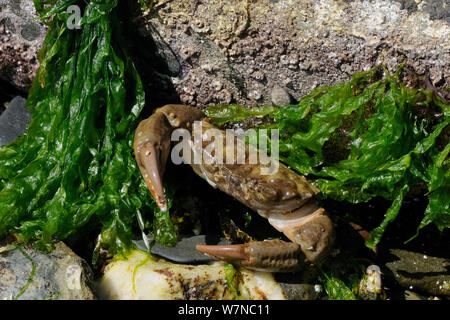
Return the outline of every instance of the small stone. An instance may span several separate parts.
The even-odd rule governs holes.
[[[229,288],[223,261],[210,264],[194,265],[195,264],[185,265],[177,264],[149,255],[134,249],[125,259],[114,260],[105,267],[103,274],[97,283],[96,292],[99,298],[105,300],[196,300],[230,300],[234,298],[234,292]],[[272,300],[299,299],[311,299],[318,294],[310,293],[312,285],[297,283],[298,287],[304,286],[297,291],[299,294],[291,295],[292,290],[284,290],[283,285],[275,280],[273,273],[257,272],[243,268],[239,268],[240,275],[237,279],[236,288],[239,292],[241,300],[259,300],[263,299]],[[295,274],[291,279],[295,281]]]
[[[231,103],[233,97],[231,92],[228,89],[224,89],[220,91],[215,95],[215,98],[219,100],[219,103],[223,103],[227,104]]]
[[[271,100],[273,105],[279,107],[290,104],[292,99],[288,92],[283,88],[278,86],[276,86],[272,89],[271,94]]]
[[[205,72],[210,73],[216,70],[215,66],[211,64],[204,64],[203,66],[202,64],[200,68],[205,71]]]
[[[265,75],[264,72],[260,71],[257,71],[252,74],[252,77],[259,81],[263,81],[265,79]]]
[[[281,55],[280,58],[280,63],[283,65],[287,65],[289,64],[289,60],[287,56],[285,55]]]
[[[287,86],[293,85],[292,84],[292,80],[291,78],[287,78],[283,80],[283,83]]]
[[[261,93],[260,92],[256,90],[252,90],[248,95],[249,98],[257,101],[261,99],[262,97]]]
[[[284,296],[289,300],[315,300],[322,294],[323,290],[322,286],[317,284],[311,283],[310,279],[318,276],[316,271],[310,269],[309,272],[303,272],[291,274],[287,273],[275,273],[274,277],[277,283],[281,286]]]
[[[301,71],[302,70],[305,71],[310,69],[311,67],[311,63],[308,61],[307,61],[303,63],[299,63],[299,67]]]
[[[215,80],[212,84],[213,87],[215,91],[218,91],[222,89],[223,87],[222,83],[218,80]]]
[[[37,39],[40,36],[41,32],[41,27],[38,25],[34,23],[27,23],[21,26],[21,36],[25,39],[29,41],[33,41]]]
[[[289,57],[289,64],[294,65],[298,64],[299,60],[299,58],[298,54],[291,54]]]

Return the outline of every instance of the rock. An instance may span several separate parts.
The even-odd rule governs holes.
[[[404,300],[428,300],[427,298],[420,295],[414,292],[407,290],[405,290],[404,295]]]
[[[93,274],[88,264],[82,259],[76,255],[62,242],[57,242],[52,252],[45,254],[28,247],[22,247],[18,248],[11,244],[0,247],[0,299],[39,300],[55,299],[56,300],[91,300],[96,298],[91,290],[93,278]]]
[[[227,284],[224,263],[216,262],[211,265],[194,265],[175,264],[135,250],[124,260],[116,260],[107,265],[103,275],[96,287],[96,291],[100,299],[143,299],[156,300],[165,299],[169,300],[178,299],[215,299],[229,300],[234,298],[234,293]],[[281,289],[268,274],[257,278],[268,285],[264,288],[255,282],[254,273],[244,273],[242,285],[242,293],[246,299],[259,299],[270,297],[281,299],[283,297]]]
[[[287,300],[316,300],[323,291],[320,285],[305,284],[297,283],[299,284],[283,283],[279,283],[282,289],[283,293]]]
[[[157,300],[165,299],[170,300],[176,299],[197,300],[227,300],[234,299],[235,295],[228,285],[225,272],[225,263],[216,261],[210,264],[190,265],[173,263],[153,255],[148,255],[140,251],[134,251],[125,259],[117,259],[106,266],[103,274],[96,286],[96,293],[100,299],[115,299],[126,300],[130,299]],[[244,268],[239,268],[240,277],[238,283],[238,290],[242,299],[251,300],[269,299],[274,300],[299,299],[315,299],[320,291],[316,286],[308,284],[296,284],[292,281],[280,283],[274,277],[273,273],[251,271]]]
[[[444,0],[402,1],[383,0],[339,1],[327,0],[318,2],[313,0],[301,1],[288,0],[234,1],[220,0],[199,3],[192,1],[161,1],[147,14],[135,20],[135,28],[141,36],[155,42],[157,57],[169,66],[178,61],[178,69],[151,71],[145,76],[145,83],[149,83],[153,94],[152,99],[157,106],[166,103],[178,96],[182,102],[201,107],[213,104],[225,103],[231,98],[231,102],[246,106],[271,105],[271,88],[282,87],[297,101],[319,85],[332,85],[349,79],[354,72],[370,69],[375,65],[383,62],[391,72],[407,58],[406,69],[413,71],[409,76],[405,71],[405,79],[409,84],[415,81],[414,72],[421,76],[430,75],[433,84],[442,89],[450,84],[450,29],[448,10]],[[201,32],[188,27],[189,21],[194,21],[199,25],[208,26],[208,32]],[[212,84],[218,80],[230,95],[224,95]],[[165,88],[172,88],[170,94],[160,88],[165,81]],[[253,92],[261,93],[257,100]],[[216,66],[207,69],[201,66]],[[185,52],[195,53],[186,56]],[[194,84],[192,78],[198,79]]]
[[[393,278],[403,287],[407,289],[421,292],[432,295],[450,296],[450,273],[449,269],[450,265],[450,260],[442,258],[428,256],[420,253],[416,253],[398,249],[391,249],[390,253],[394,255],[398,260],[386,263],[386,266],[392,273]]]
[[[31,120],[31,115],[29,109],[25,108],[24,107],[27,99],[17,96],[8,104],[8,108],[4,112],[0,114],[0,146],[6,145],[12,142],[19,136],[24,133],[25,133],[28,122]]]
[[[0,77],[9,82],[19,89],[25,90],[29,88],[39,65],[37,57],[37,53],[42,46],[46,33],[47,27],[39,21],[39,18],[35,10],[33,0],[1,0],[0,5]]]
[[[271,101],[274,106],[279,107],[283,106],[288,105],[291,103],[291,97],[287,91],[283,88],[278,86],[276,86],[272,89],[271,94]]]
[[[313,300],[318,299],[323,292],[323,288],[318,284],[314,284],[314,278],[317,278],[316,270],[310,270],[303,273],[294,274],[286,273],[275,273],[274,276],[276,282],[281,286],[284,296],[289,300]]]
[[[151,245],[151,253],[172,261],[180,263],[189,263],[193,264],[210,262],[215,260],[196,250],[196,244],[217,244],[219,245],[231,243],[225,239],[220,239],[220,241],[213,239],[213,241],[209,239],[204,235],[197,235],[199,236],[186,237],[177,242],[175,246],[169,247],[163,245],[157,242]],[[139,241],[134,241],[134,242],[140,250],[147,251],[147,249],[143,240]]]

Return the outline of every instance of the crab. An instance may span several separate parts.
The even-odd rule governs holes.
[[[268,220],[273,227],[284,234],[290,241],[275,239],[228,245],[197,245],[196,249],[216,259],[221,260],[253,270],[272,272],[290,272],[303,270],[312,265],[322,262],[330,253],[334,238],[333,223],[314,199],[319,192],[317,188],[308,182],[306,178],[293,171],[282,163],[278,163],[277,170],[273,170],[267,174],[261,174],[261,170],[268,162],[251,163],[248,156],[253,147],[248,144],[233,143],[232,145],[214,139],[214,148],[208,147],[207,141],[203,140],[199,143],[195,143],[195,137],[204,137],[209,132],[220,132],[200,110],[191,106],[170,104],[156,109],[151,116],[140,123],[135,131],[134,150],[137,164],[151,194],[162,212],[168,210],[167,200],[164,193],[163,178],[165,168],[172,146],[171,137],[175,130],[181,129],[189,133],[188,150],[184,149],[180,153],[184,160],[189,163],[195,172],[213,186],[233,197]],[[238,150],[245,152],[245,159],[242,163],[222,161],[228,155],[237,155]],[[201,162],[191,161],[197,154],[203,154]],[[222,151],[220,155],[216,155],[218,149]]]

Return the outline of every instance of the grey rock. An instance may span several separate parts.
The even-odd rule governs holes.
[[[186,237],[177,242],[175,246],[171,247],[167,247],[155,242],[151,246],[151,253],[175,262],[193,264],[205,263],[215,261],[212,258],[196,250],[195,248],[197,244],[229,244],[230,242],[225,239],[210,239],[204,235],[197,235],[199,236]],[[143,240],[134,241],[135,245],[141,250],[148,251]]]
[[[400,3],[401,5],[401,9],[403,9],[407,10],[408,14],[410,14],[418,10],[418,8],[417,4],[415,0],[395,0],[395,1]]]
[[[163,90],[155,90],[154,100],[159,104],[168,103],[176,96],[183,103],[200,107],[227,102],[231,98],[231,102],[250,107],[271,104],[271,88],[275,86],[283,87],[297,101],[318,86],[335,84],[349,79],[354,72],[369,70],[377,64],[384,63],[390,72],[394,72],[399,64],[407,59],[406,68],[412,71],[411,76],[405,75],[407,83],[413,84],[415,80],[414,72],[421,76],[429,75],[433,84],[442,89],[450,84],[450,26],[448,22],[448,0],[415,0],[340,1],[326,0],[318,2],[314,0],[297,1],[293,0],[230,1],[224,0],[202,2],[173,0],[161,2],[155,11],[135,20],[135,28],[139,34],[165,44],[165,49],[157,55],[170,66],[172,59],[180,62],[178,74],[163,71],[160,75],[150,70],[145,80],[153,88],[160,88],[163,81],[172,81],[164,86],[172,88],[170,96]],[[190,20],[209,27],[209,33],[199,33],[187,27]],[[217,80],[231,94],[224,94],[212,84]],[[204,65],[217,66],[211,71],[203,69]],[[252,92],[261,92],[257,100]],[[258,79],[257,74],[264,74],[264,79]],[[172,53],[169,58],[164,52]]]
[[[1,68],[0,73],[0,77],[20,89],[25,90],[29,89],[34,78],[39,65],[37,57],[37,53],[40,49],[44,40],[47,28],[39,19],[35,9],[33,0],[10,0],[8,1],[0,1],[0,62]]]
[[[32,41],[38,38],[41,33],[41,29],[40,26],[35,23],[26,23],[21,26],[21,34],[23,38],[29,41]]]
[[[448,0],[429,0],[425,2],[423,6],[424,10],[430,14],[430,18],[434,20],[439,19],[445,20],[446,22],[450,24],[450,1]]]
[[[283,88],[279,86],[276,86],[272,89],[271,94],[271,100],[273,105],[279,107],[284,106],[290,104],[292,100],[291,97],[287,91]]]
[[[23,107],[25,106],[26,99],[18,96],[13,99],[8,105],[8,108],[4,112],[0,114],[0,146],[8,144],[14,141],[21,134],[25,133],[28,122],[31,120],[31,115],[29,109]]]
[[[437,295],[450,296],[450,260],[443,258],[433,257],[418,253],[397,249],[391,249],[390,253],[394,255],[398,260],[386,263],[386,267],[391,271],[394,278],[401,286],[407,289],[416,291],[432,295]]]
[[[320,298],[323,294],[323,290],[322,286],[318,284],[318,278],[320,273],[318,268],[311,267],[301,272],[291,273],[273,273],[275,281],[279,284],[283,291],[284,296],[289,300],[315,300]]]
[[[0,247],[0,300],[10,299],[27,300],[46,300],[50,299],[61,300],[92,300],[96,298],[91,290],[93,283],[93,274],[88,264],[82,259],[76,255],[62,242],[58,242],[50,253],[46,254],[35,250],[30,247],[19,247],[9,244]],[[32,274],[33,270],[34,264],[34,275]]]
[[[278,282],[283,290],[283,293],[288,300],[316,300],[320,296],[321,290],[317,290],[317,286],[309,284],[303,284],[299,283],[297,284]]]

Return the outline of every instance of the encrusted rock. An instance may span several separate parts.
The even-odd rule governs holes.
[[[150,300],[173,299],[206,300],[214,299],[225,300],[236,299],[235,293],[228,282],[224,262],[214,262],[210,264],[190,265],[172,263],[153,255],[148,255],[140,251],[134,251],[125,259],[118,259],[107,265],[103,275],[96,285],[96,292],[100,299],[119,299],[130,300],[139,299]],[[240,267],[235,285],[241,299],[259,300],[264,299],[278,300],[295,299],[316,299],[321,291],[317,285],[297,283],[293,281],[278,281],[272,273],[251,271]]]
[[[50,299],[61,300],[91,300],[96,298],[91,290],[93,282],[93,274],[88,264],[82,259],[76,255],[63,242],[58,242],[50,253],[47,254],[37,251],[30,247],[20,247],[10,244],[0,246],[0,300],[8,299],[31,300],[46,300]]]
[[[0,0],[0,78],[11,83],[18,88],[25,90],[29,88],[39,65],[37,57],[37,53],[40,49],[44,40],[47,28],[39,21],[38,16],[35,10],[33,0]]]
[[[197,54],[196,58],[181,64],[177,75],[172,75],[174,91],[180,96],[184,95],[184,87],[192,87],[195,93],[181,100],[191,101],[193,105],[202,106],[229,102],[250,106],[271,104],[271,87],[283,87],[297,101],[319,85],[332,85],[348,79],[355,72],[370,69],[375,65],[383,62],[391,72],[407,58],[406,68],[412,73],[405,72],[406,80],[412,83],[414,72],[421,76],[429,75],[433,84],[440,88],[448,86],[450,79],[450,46],[448,41],[450,34],[449,16],[445,1],[424,0],[419,2],[378,0],[338,1],[331,0],[319,1],[272,0],[250,1],[245,0],[231,1],[224,0],[201,2],[176,0],[172,1],[157,1],[158,8],[139,21],[136,27],[143,36],[155,38],[165,43],[182,62],[187,49]],[[208,32],[183,31],[187,21],[179,18],[188,14],[193,29],[208,25]],[[214,80],[219,80],[230,94],[217,95]],[[188,80],[191,73],[202,79],[200,86],[196,87]],[[161,79],[150,74],[147,80],[151,83]],[[253,90],[258,90],[262,95],[256,99]],[[172,26],[163,22],[170,19]]]

